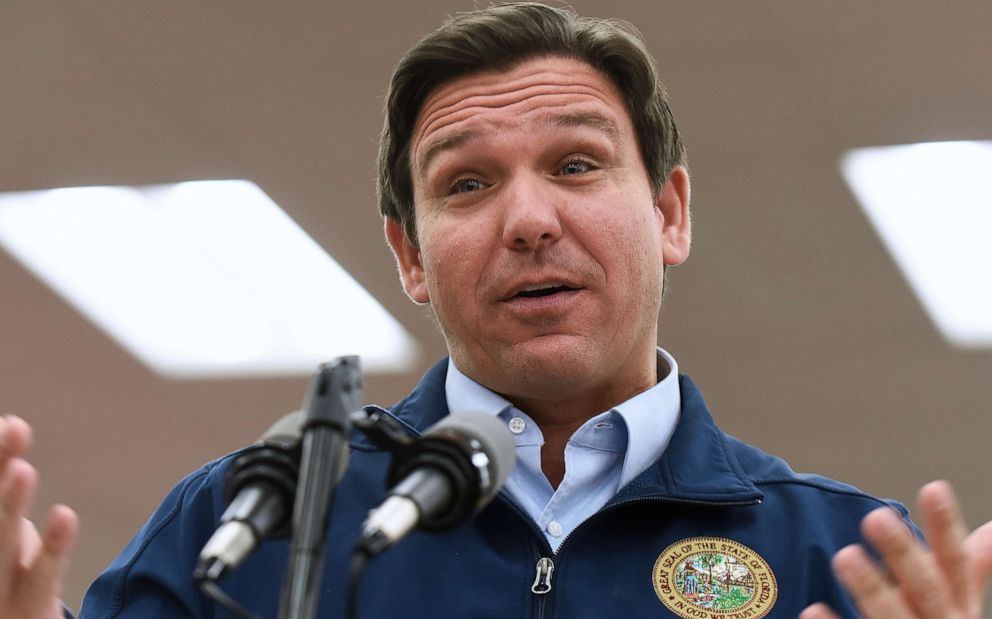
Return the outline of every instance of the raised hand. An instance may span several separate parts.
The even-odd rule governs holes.
[[[862,523],[863,536],[879,551],[890,577],[857,545],[845,547],[836,554],[833,561],[834,571],[852,596],[865,619],[981,619],[981,603],[992,569],[992,522],[987,523],[969,535],[952,489],[947,482],[937,481],[926,485],[920,491],[918,498],[923,527],[931,548],[918,542],[893,510],[884,507],[867,514]],[[837,619],[837,615],[822,603],[805,609],[799,619]]]
[[[38,473],[23,457],[32,442],[31,426],[19,418],[8,416],[0,419],[0,619],[55,619],[63,617],[60,595],[63,575],[68,565],[70,552],[78,536],[78,520],[76,514],[67,506],[57,505],[50,511],[44,531],[40,533],[26,515],[38,484]]]

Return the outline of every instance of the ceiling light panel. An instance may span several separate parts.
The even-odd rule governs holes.
[[[946,339],[957,346],[969,348],[992,347],[992,141],[956,141],[864,148],[849,151],[842,159],[843,174],[877,232],[934,323]]]
[[[0,195],[0,243],[28,269],[144,363],[163,376],[186,378],[311,373],[319,363],[342,354],[360,354],[364,368],[375,372],[408,370],[416,360],[418,347],[408,332],[255,184],[240,179],[142,187],[79,187]]]

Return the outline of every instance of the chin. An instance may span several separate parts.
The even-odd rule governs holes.
[[[575,346],[574,337],[568,336],[539,338],[541,341],[532,341],[513,347],[501,361],[500,365],[504,379],[518,389],[522,387],[529,390],[566,389],[573,385],[587,385],[598,369],[596,362],[602,359],[601,355],[589,350],[584,346]]]

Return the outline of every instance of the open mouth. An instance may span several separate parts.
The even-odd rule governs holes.
[[[520,291],[515,297],[533,298],[549,296],[557,293],[571,291],[577,289],[562,285],[552,285],[550,286],[539,287]]]

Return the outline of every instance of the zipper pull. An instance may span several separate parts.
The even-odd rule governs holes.
[[[549,558],[543,557],[537,562],[536,569],[536,577],[531,589],[534,594],[541,595],[545,594],[551,591],[552,574],[554,569],[554,562]]]

